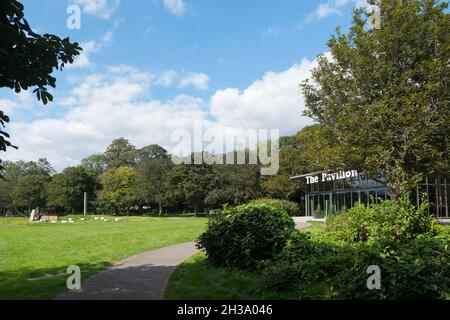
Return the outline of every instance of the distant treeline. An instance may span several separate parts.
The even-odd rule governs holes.
[[[89,213],[130,213],[137,214],[150,213],[192,213],[196,214],[228,205],[237,205],[262,197],[277,198],[296,201],[303,204],[304,183],[289,180],[290,176],[316,170],[320,164],[313,158],[320,154],[312,149],[320,135],[320,128],[316,125],[304,129],[295,135],[280,138],[280,170],[276,176],[260,176],[260,165],[206,165],[190,165],[186,164],[174,165],[167,151],[159,145],[150,145],[139,149],[123,138],[116,139],[109,145],[104,153],[92,155],[81,161],[79,166],[66,168],[62,173],[57,173],[46,159],[28,162],[22,161],[14,162],[4,161],[3,180],[0,181],[0,207],[3,215],[20,213],[27,214],[32,208],[39,208],[43,211],[59,214],[78,213],[83,212],[83,194],[87,192],[89,203]]]

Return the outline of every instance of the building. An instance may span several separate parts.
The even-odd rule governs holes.
[[[348,171],[328,172],[318,172],[292,177],[290,178],[294,180],[303,179],[306,184],[306,189],[304,202],[305,210],[307,216],[323,217],[329,214],[341,212],[352,207],[357,203],[362,203],[367,204],[373,201],[378,202],[380,199],[385,200],[389,199],[389,192],[383,172],[378,172],[371,175],[353,170]],[[430,214],[434,214],[438,217],[443,218],[450,218],[450,178],[444,175],[436,175],[428,175],[417,188],[415,194],[413,194],[413,200],[418,206],[420,201],[420,195],[426,192],[430,205],[429,209]]]

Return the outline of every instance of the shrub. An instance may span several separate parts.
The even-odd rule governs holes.
[[[314,235],[310,237],[300,236],[290,240],[280,254],[275,262],[268,264],[262,273],[263,284],[266,289],[279,292],[289,290],[294,290],[304,297],[314,298],[327,297],[337,299],[445,299],[449,292],[450,280],[448,276],[450,269],[449,237],[446,233],[432,238],[421,236],[405,244],[394,242],[390,245],[369,247],[362,244],[347,245],[343,242],[337,244],[331,235],[325,233],[318,237]],[[367,268],[372,265],[378,265],[381,270],[381,290],[368,290],[367,285]],[[309,289],[314,287],[323,289],[316,297]]]
[[[284,210],[291,216],[300,216],[301,214],[300,208],[298,204],[296,202],[285,200],[263,198],[261,199],[254,200],[249,203],[250,204],[265,204],[276,209],[279,209]]]
[[[341,239],[345,241],[351,240],[347,237],[349,233],[348,230],[348,223],[349,215],[346,211],[344,213],[328,215],[326,222],[325,231],[336,236],[339,239]]]
[[[264,289],[276,292],[284,291],[297,290],[299,283],[299,279],[302,279],[302,283],[306,278],[308,273],[303,266],[303,264],[293,264],[286,260],[280,260],[275,262],[265,264],[265,267],[262,272],[262,282]]]
[[[437,234],[438,228],[437,223],[433,217],[428,214],[428,203],[424,200],[419,208],[411,204],[408,196],[404,196],[396,201],[382,201],[377,204],[374,203],[368,206],[361,204],[356,205],[345,214],[327,219],[327,230],[344,240],[353,243],[362,242],[370,245],[395,242],[400,243],[405,243],[415,238],[419,235],[424,235],[433,236]]]
[[[352,250],[341,241],[336,241],[324,233],[310,235],[297,231],[287,243],[285,247],[277,257],[276,261],[270,265],[267,265],[263,273],[263,283],[266,289],[277,291],[282,291],[295,288],[298,291],[302,292],[307,291],[309,287],[332,282],[333,277],[344,269],[352,266],[354,255]],[[281,274],[289,280],[284,280]]]
[[[257,266],[259,262],[273,259],[283,249],[295,228],[292,218],[283,210],[279,209],[263,204],[248,204],[229,209],[225,209],[221,212],[211,216],[206,230],[199,238],[196,245],[201,249],[205,249],[209,262],[217,266],[234,267],[242,269],[251,268]]]
[[[353,268],[343,270],[334,278],[335,298],[342,299],[394,299],[398,300],[413,299],[445,299],[449,293],[450,281],[448,274],[450,274],[450,264],[449,243],[448,239],[432,238],[420,238],[405,244],[396,244],[390,247],[359,251],[354,255],[356,263]],[[366,270],[369,265],[378,265],[381,270],[381,290],[368,290],[366,285],[367,275]]]

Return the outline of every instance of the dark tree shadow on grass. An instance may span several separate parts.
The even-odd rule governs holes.
[[[52,299],[58,294],[64,292],[67,288],[66,283],[67,279],[70,275],[66,273],[68,265],[50,268],[38,268],[34,269],[24,268],[13,270],[8,270],[0,272],[0,300],[33,300]],[[77,264],[80,268],[82,281],[96,273],[112,265],[108,262],[100,262],[95,264]]]

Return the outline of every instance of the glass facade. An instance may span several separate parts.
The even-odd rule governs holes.
[[[436,174],[428,176],[420,183],[416,189],[416,193],[414,196],[416,205],[419,205],[422,195],[426,193],[429,203],[429,209],[430,214],[434,214],[438,217],[445,218],[450,218],[450,180],[448,176]]]
[[[333,214],[345,211],[351,208],[358,203],[370,204],[371,203],[389,199],[389,193],[383,172],[378,172],[373,174],[359,173],[355,171],[349,171],[332,174],[318,173],[294,177],[291,179],[306,179],[307,183],[306,188],[305,203],[304,203],[306,215],[320,218],[325,217],[329,214]],[[423,193],[427,198],[430,203],[429,212],[441,218],[449,218],[450,200],[450,179],[443,175],[428,175],[417,188],[413,198],[414,203],[419,205]]]

